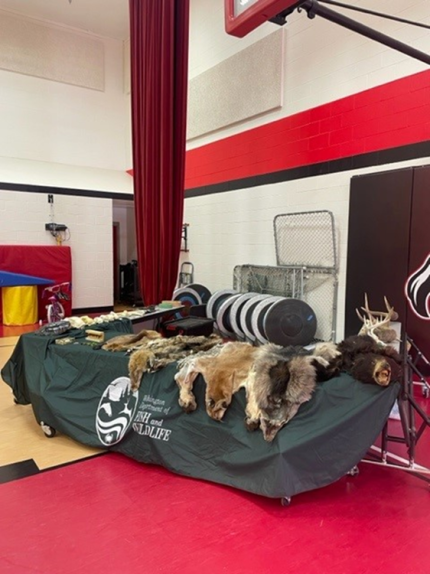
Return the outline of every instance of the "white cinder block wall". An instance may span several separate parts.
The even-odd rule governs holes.
[[[60,195],[54,195],[55,222],[67,225],[70,232],[70,239],[62,244],[72,248],[73,308],[105,307],[113,304],[112,232],[112,199],[107,199]],[[55,240],[45,228],[45,223],[51,222],[51,214],[46,195],[39,193],[0,191],[0,243],[4,245],[55,245]],[[49,271],[40,270],[40,276],[49,276]]]
[[[338,301],[337,338],[343,338],[345,287],[347,262],[346,258],[350,180],[353,175],[402,167],[430,163],[430,157],[411,161],[249,188],[200,196],[186,199],[184,221],[189,223],[189,252],[186,257],[195,264],[195,281],[204,284],[212,291],[233,286],[233,266],[247,263],[275,265],[275,248],[273,234],[273,219],[276,214],[311,210],[328,209],[334,213],[338,243],[340,278]],[[238,133],[426,69],[426,65],[364,37],[321,19],[309,20],[304,13],[291,15],[284,29],[285,39],[284,70],[284,102],[280,109],[197,138],[187,144],[190,150]],[[267,23],[243,39],[227,36],[224,31],[223,2],[210,0],[192,0],[190,60],[190,79],[205,71],[254,42],[279,29],[273,24]],[[349,16],[430,54],[430,32],[426,30],[367,16],[344,11]],[[354,4],[430,24],[430,2],[403,0],[362,0]]]
[[[130,167],[129,151],[128,100],[123,88],[123,47],[120,41],[94,36],[68,29],[68,40],[79,46],[80,37],[100,44],[103,52],[104,90],[96,90],[0,69],[0,114],[2,118],[0,141],[0,182],[96,191],[116,193],[132,193],[132,180],[125,170]],[[54,194],[55,220],[70,227],[71,239],[64,245],[71,245],[72,255],[74,293],[73,308],[105,307],[113,305],[112,236],[112,200],[104,198]],[[44,193],[4,191],[0,184],[0,241],[4,244],[51,244],[55,241],[44,228],[44,224],[50,221],[47,197],[49,189]],[[22,53],[18,42],[15,54],[17,62],[27,56],[23,40]],[[34,21],[14,16],[15,21],[38,26]],[[44,28],[56,30],[56,25],[44,23]],[[10,14],[0,12],[0,17],[10,18]],[[100,76],[100,69],[94,69],[94,74]],[[54,70],[56,53],[52,52]]]

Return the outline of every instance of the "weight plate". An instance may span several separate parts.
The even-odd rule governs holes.
[[[245,304],[250,298],[254,297],[258,293],[251,292],[243,294],[238,298],[234,301],[231,307],[229,316],[232,329],[236,336],[240,339],[244,339],[245,336],[241,322],[241,312]]]
[[[230,315],[231,308],[233,304],[236,300],[242,296],[242,294],[235,294],[225,299],[217,311],[216,322],[218,330],[221,336],[229,338],[235,335],[231,324]]]
[[[252,329],[252,315],[256,306],[262,301],[272,296],[267,294],[256,294],[245,303],[241,310],[240,317],[240,324],[244,334],[245,338],[252,342],[256,340],[255,334]]]
[[[202,305],[203,304],[207,304],[211,296],[211,293],[208,288],[200,284],[196,283],[191,284],[187,286],[192,289],[196,292],[197,292],[200,297]]]
[[[265,345],[268,341],[265,335],[264,330],[263,324],[264,316],[270,306],[285,298],[278,296],[269,296],[269,297],[261,301],[257,305],[254,310],[252,314],[251,323],[251,329],[254,334],[256,340]]]
[[[176,289],[173,294],[173,301],[180,301],[184,305],[188,306],[200,304],[202,303],[200,296],[196,291],[187,286],[182,288]]]
[[[224,300],[233,295],[237,294],[237,291],[232,289],[226,289],[220,290],[215,292],[210,298],[208,302],[206,311],[207,317],[212,318],[216,320],[217,311]]]
[[[308,304],[298,299],[286,298],[284,300],[276,302],[268,309],[263,321],[265,335],[268,341],[282,346],[295,345],[304,346],[309,344],[314,339],[317,327],[317,320],[314,312]]]

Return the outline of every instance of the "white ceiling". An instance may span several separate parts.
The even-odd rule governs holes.
[[[0,10],[4,10],[29,17],[48,21],[82,30],[98,35],[121,40],[128,39],[129,33],[128,0],[0,0]]]

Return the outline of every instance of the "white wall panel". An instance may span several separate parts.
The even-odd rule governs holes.
[[[283,57],[283,35],[281,29],[244,49],[220,63],[190,80],[188,86],[188,115],[187,138],[192,139],[230,125],[259,115],[280,107],[282,103]]]
[[[0,10],[0,68],[19,73],[102,91],[104,90],[104,46],[101,40],[82,34],[45,25],[40,22],[12,15]]]

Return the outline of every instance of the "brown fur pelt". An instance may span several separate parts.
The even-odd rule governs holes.
[[[206,353],[202,353],[194,357],[188,357],[178,365],[179,370],[175,377],[179,390],[179,403],[186,413],[192,412],[198,407],[193,392],[193,385],[198,374],[202,374],[206,384],[205,397],[206,412],[213,419],[219,421],[223,418],[232,400],[233,395],[241,388],[247,386],[248,380],[258,349],[247,343],[237,342],[230,342],[223,345],[219,345]]]
[[[131,389],[134,391],[139,388],[141,379],[144,372],[151,371],[156,371],[169,364],[184,358],[189,355],[208,350],[223,341],[218,335],[213,334],[208,337],[202,336],[193,336],[179,335],[168,338],[161,338],[150,340],[143,346],[134,351],[131,355],[129,362],[129,374],[131,382]]]
[[[115,352],[124,351],[144,345],[150,340],[162,338],[159,332],[152,330],[143,330],[136,334],[127,334],[114,337],[102,346],[102,349]]]
[[[260,423],[266,440],[272,440],[276,433],[298,410],[298,403],[308,400],[317,380],[325,380],[333,375],[334,371],[330,364],[340,353],[333,343],[324,343],[317,345],[313,352],[306,350],[301,347],[282,347],[270,344],[257,348],[246,343],[234,342],[218,345],[210,351],[186,358],[178,364],[179,372],[174,376],[179,388],[179,403],[186,412],[192,412],[198,407],[193,392],[194,382],[198,374],[202,374],[206,384],[205,398],[206,410],[209,416],[215,420],[221,420],[231,402],[233,395],[241,388],[245,388],[247,397],[246,414],[246,424],[250,430],[258,427]],[[281,424],[278,418],[269,424],[270,416],[265,416],[270,409],[274,400],[279,407],[279,419],[284,417],[285,421]],[[287,394],[287,401],[293,398],[295,404],[290,407],[288,413],[281,413],[283,404],[278,404],[278,397]],[[291,380],[288,394],[286,392],[287,386]]]
[[[248,393],[246,411],[246,425],[250,431],[260,426],[265,440],[269,442],[273,441],[278,431],[294,417],[302,404],[310,400],[317,383],[317,374],[314,362],[328,366],[328,361],[323,357],[303,352],[296,348],[292,347],[283,348],[273,344],[268,344],[259,348],[253,368],[252,376],[247,389]]]
[[[367,335],[355,335],[345,339],[336,346],[341,353],[333,362],[332,366],[350,374],[357,380],[364,383],[377,384],[381,386],[387,386],[392,381],[397,380],[401,380],[402,374],[402,360],[400,355],[393,347],[380,345],[371,337]]]

